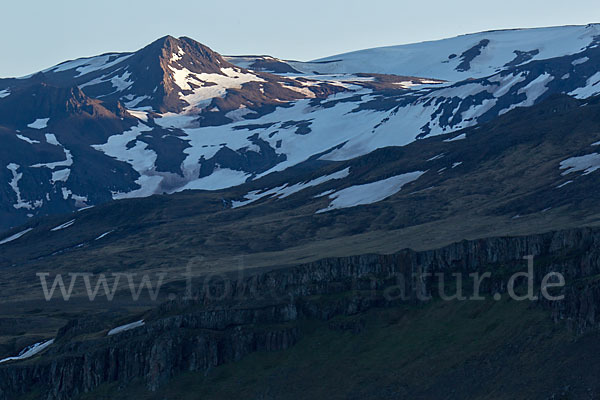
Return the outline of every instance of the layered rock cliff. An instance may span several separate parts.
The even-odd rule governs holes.
[[[144,382],[149,390],[155,390],[176,374],[185,371],[207,371],[221,364],[238,360],[251,352],[284,350],[295,344],[300,338],[298,326],[308,319],[328,320],[337,315],[354,315],[374,307],[392,307],[400,303],[413,303],[439,297],[438,273],[447,278],[458,272],[463,276],[465,297],[473,296],[469,274],[491,272],[489,279],[482,280],[480,291],[482,297],[506,294],[508,278],[516,272],[528,270],[524,256],[534,256],[534,286],[537,306],[546,308],[555,321],[565,321],[578,334],[599,328],[597,310],[600,303],[600,286],[597,281],[600,267],[600,229],[586,228],[521,237],[493,238],[461,242],[436,250],[421,252],[405,250],[389,255],[367,255],[323,260],[291,268],[249,272],[243,277],[228,279],[210,278],[210,284],[194,285],[198,290],[163,304],[145,315],[145,326],[108,337],[102,324],[84,318],[70,323],[59,332],[55,343],[42,356],[23,362],[6,363],[0,367],[0,400],[12,400],[35,388],[39,389],[41,398],[49,400],[69,399],[107,383]],[[549,272],[559,272],[566,278],[564,287],[554,289],[553,296],[565,295],[562,301],[549,301],[539,294],[542,279]],[[360,326],[344,327],[339,329],[360,329]]]

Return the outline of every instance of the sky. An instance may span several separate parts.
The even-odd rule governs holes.
[[[281,58],[306,61],[359,49],[432,40],[486,30],[580,24],[600,22],[600,7],[597,0],[495,0],[419,0],[298,0],[222,0],[167,1],[149,0],[105,0],[101,1],[79,0],[3,0],[0,13],[0,77],[21,76],[41,70],[66,60],[116,51],[134,51],[165,35],[190,37],[225,55],[266,54]]]

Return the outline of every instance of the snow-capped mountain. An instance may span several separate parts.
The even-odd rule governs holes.
[[[561,93],[582,99],[600,93],[600,25],[486,32],[432,42],[360,51],[307,63],[285,61],[265,56],[223,57],[203,45],[188,38],[165,37],[134,53],[114,53],[69,61],[25,78],[0,80],[0,229],[16,225],[33,216],[64,212],[120,198],[135,197],[193,189],[214,190],[238,185],[310,160],[337,161],[353,159],[383,147],[406,145],[418,139],[451,132],[486,122],[517,107],[533,106],[553,94]]]
[[[501,30],[462,35],[456,37],[440,40],[362,50],[332,56],[309,62],[288,61],[266,56],[233,56],[224,58],[238,65],[257,70],[262,70],[280,73],[306,73],[310,74],[351,73],[364,72],[386,74],[400,74],[432,77],[455,82],[471,78],[480,78],[492,75],[503,70],[537,60],[543,60],[578,53],[597,42],[600,31],[600,24],[592,24],[585,26],[567,26],[543,28]]]

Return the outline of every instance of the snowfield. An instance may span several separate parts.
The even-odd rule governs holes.
[[[37,119],[33,122],[27,125],[27,127],[34,129],[43,129],[47,127],[47,124],[50,118],[44,118],[40,119]]]
[[[328,207],[317,211],[317,213],[322,213],[338,209],[353,207],[363,205],[372,204],[383,200],[397,193],[407,184],[416,180],[427,171],[417,171],[395,176],[382,180],[361,185],[357,185],[346,188],[328,195],[332,200]]]
[[[308,63],[289,63],[293,67],[304,72],[315,71],[322,73],[343,72],[347,73],[370,72],[426,77],[453,81],[490,76],[506,68],[511,61],[518,61],[515,51],[532,52],[532,56],[525,61],[547,59],[577,53],[592,43],[595,36],[600,35],[600,23],[584,26],[569,26],[542,28],[505,30],[469,34],[447,39],[363,50],[327,57]],[[470,67],[463,71],[457,69],[463,59],[461,55],[478,45],[483,40],[490,41],[470,63]]]
[[[337,180],[345,178],[350,175],[350,168],[346,168],[344,169],[326,176],[322,176],[312,180],[291,185],[287,184],[267,190],[250,192],[244,196],[245,200],[232,202],[232,207],[235,208],[243,206],[254,202],[263,198],[269,197],[281,199],[288,197],[307,188],[313,187],[333,180]]]
[[[50,346],[54,343],[54,339],[44,342],[40,342],[30,346],[21,351],[18,356],[10,357],[0,360],[0,364],[5,362],[22,360],[33,357],[34,355],[38,354]]]
[[[73,219],[56,227],[52,228],[51,231],[54,232],[65,229],[73,225],[76,221],[77,220]]]
[[[29,228],[27,229],[26,229],[13,235],[2,240],[0,240],[0,245],[2,245],[16,240],[20,238],[32,230],[34,228]]]
[[[140,327],[145,325],[145,322],[142,320],[140,320],[135,322],[123,325],[112,329],[108,332],[107,336],[111,336],[120,333]]]
[[[572,157],[565,160],[560,163],[560,169],[566,169],[562,174],[563,176],[576,172],[584,171],[582,175],[587,175],[599,169],[600,169],[600,154],[596,153],[591,153],[593,154],[589,154],[577,157]]]

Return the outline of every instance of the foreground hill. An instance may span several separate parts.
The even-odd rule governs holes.
[[[166,273],[165,283],[178,284],[192,261],[194,276],[203,276],[209,272],[242,274],[246,271],[288,267],[325,258],[373,253],[390,254],[406,247],[421,250],[437,248],[456,241],[502,235],[522,235],[600,224],[598,143],[600,139],[600,105],[597,98],[584,101],[558,95],[532,107],[514,110],[489,123],[450,134],[424,139],[401,148],[388,147],[350,161],[332,162],[314,160],[233,188],[216,191],[197,191],[115,201],[60,217],[32,219],[30,223],[0,236],[0,264],[2,268],[2,317],[13,322],[2,340],[6,356],[38,339],[53,337],[59,328],[78,315],[110,309],[125,317],[153,305],[128,301],[107,304],[87,301],[84,288],[77,286],[75,295],[82,301],[45,303],[37,273],[63,274],[73,272],[98,274],[115,272]]]

